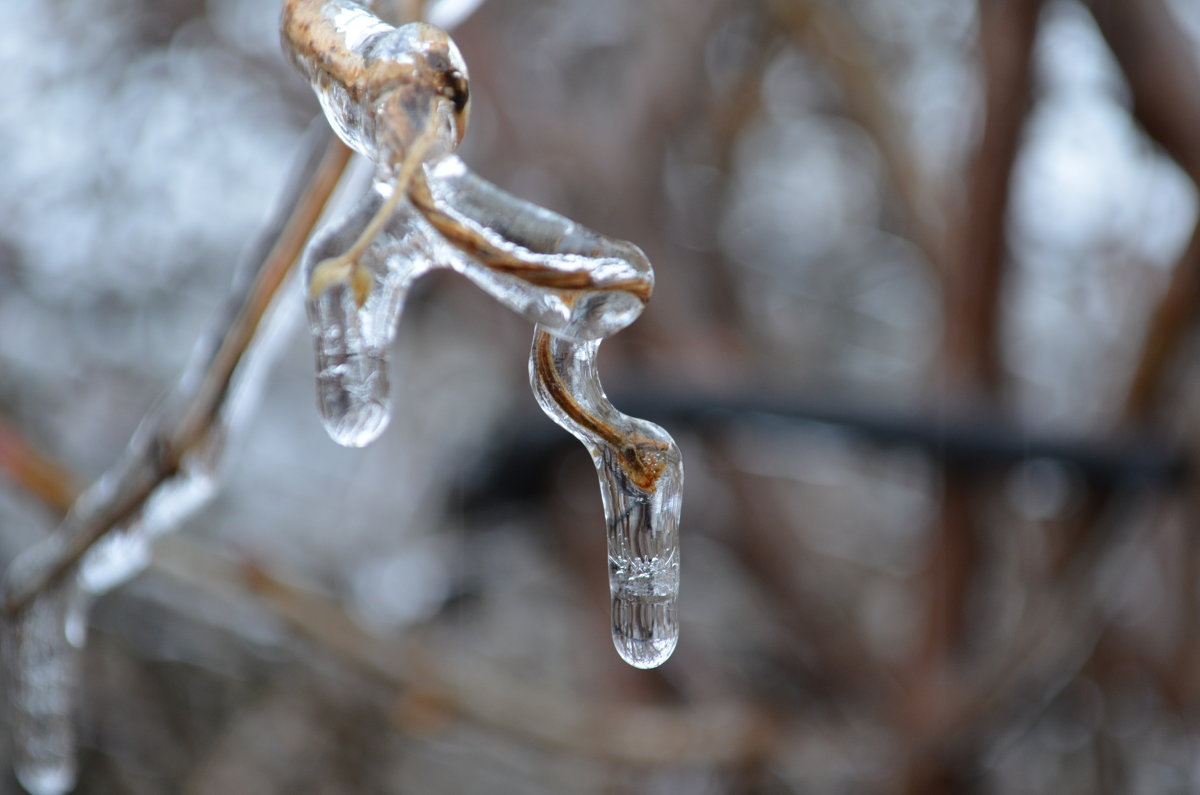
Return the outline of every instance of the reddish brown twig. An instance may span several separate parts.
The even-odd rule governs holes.
[[[35,449],[13,428],[4,420],[0,418],[0,467],[16,486],[38,498],[48,507],[61,514],[68,510],[78,494],[78,488],[72,476],[61,466]]]
[[[952,387],[995,394],[1002,380],[997,330],[1007,254],[1005,230],[1011,174],[1026,114],[1031,76],[1031,55],[1041,0],[1017,0],[1013,2],[981,1],[980,38],[985,78],[985,116],[982,136],[970,167],[964,211],[953,246],[945,300],[945,356]]]

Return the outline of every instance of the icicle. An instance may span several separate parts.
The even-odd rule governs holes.
[[[406,236],[408,225],[392,216],[405,197],[407,186],[424,159],[439,157],[452,151],[461,139],[466,119],[466,68],[456,47],[442,30],[419,22],[393,29],[358,4],[341,0],[318,2],[290,0],[284,6],[284,38],[304,43],[289,49],[298,68],[310,78],[331,125],[348,145],[381,166],[375,189],[346,220],[324,234],[308,251],[305,270],[309,291],[308,310],[316,348],[319,408],[328,433],[342,445],[358,447],[375,440],[389,421],[388,353],[404,292],[423,266],[400,254],[388,260],[378,249]]]
[[[87,614],[95,598],[135,577],[150,561],[150,537],[172,527],[209,492],[207,470],[196,463],[212,459],[199,453],[189,455],[176,476],[163,482],[146,501],[142,510],[96,542],[46,590],[32,594],[28,603],[4,624],[14,769],[23,786],[34,795],[57,795],[73,788],[75,779],[75,723],[82,648],[86,642]],[[10,567],[5,583],[6,600],[31,589],[30,583],[43,580],[58,562],[67,559],[66,550],[121,492],[138,489],[152,473],[155,460],[145,433],[138,433],[121,463],[86,491],[54,533],[20,554]],[[142,427],[151,427],[158,421],[156,417]]]
[[[453,268],[537,326],[531,370],[535,394],[544,411],[588,446],[598,469],[608,525],[614,641],[622,657],[639,668],[658,666],[670,655],[677,642],[678,530],[683,474],[679,450],[661,427],[620,414],[606,401],[594,367],[599,342],[638,318],[653,288],[653,273],[643,253],[633,244],[604,237],[559,215],[509,195],[474,174],[453,153],[465,131],[469,108],[466,66],[453,42],[439,29],[420,23],[391,28],[353,0],[286,0],[282,22],[285,44],[296,66],[309,78],[337,135],[379,167],[374,186],[356,208],[313,241],[305,255],[309,317],[315,341],[319,406],[328,433],[341,444],[360,447],[377,438],[388,422],[388,355],[405,295],[415,279],[433,268]]]
[[[540,328],[536,331],[530,363],[531,383],[540,406],[555,421],[582,441],[591,453],[599,475],[608,532],[609,570],[614,645],[625,661],[639,668],[654,667],[667,660],[678,640],[677,602],[679,583],[678,521],[680,516],[683,473],[680,455],[670,436],[657,425],[621,414],[608,402],[598,379],[594,362],[600,341],[580,343],[557,337]]]
[[[71,613],[78,610],[78,588],[71,579],[43,594],[16,619],[5,622],[4,646],[6,651],[9,709],[12,736],[13,768],[21,784],[33,795],[60,795],[72,789],[76,779],[75,744],[75,717],[81,649],[68,639],[67,629]]]
[[[390,346],[393,340],[401,307],[409,285],[424,269],[424,262],[404,256],[403,246],[390,257],[383,252],[380,242],[406,239],[410,234],[403,220],[395,217],[372,246],[359,256],[360,273],[369,274],[374,286],[360,306],[348,284],[338,283],[308,299],[307,305],[316,348],[318,402],[325,427],[332,438],[344,446],[360,447],[374,440],[386,427],[390,415],[388,374]],[[310,283],[314,272],[352,246],[391,195],[390,187],[385,182],[376,186],[346,219],[317,238],[306,254],[305,270]]]

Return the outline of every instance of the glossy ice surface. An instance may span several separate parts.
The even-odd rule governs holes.
[[[621,414],[606,400],[594,363],[600,341],[637,319],[654,287],[651,267],[637,246],[600,235],[557,214],[512,196],[473,174],[454,151],[465,130],[467,111],[466,67],[452,41],[434,27],[415,24],[392,29],[349,0],[321,3],[288,2],[283,27],[295,63],[311,82],[334,129],[348,145],[377,163],[376,183],[355,208],[313,240],[304,260],[309,284],[308,312],[315,343],[318,402],[326,430],[340,444],[357,447],[370,443],[385,430],[390,414],[388,357],[405,297],[414,280],[435,267],[455,270],[537,326],[529,371],[536,398],[547,415],[586,444],[597,467],[607,522],[613,641],[622,658],[639,669],[657,666],[668,658],[678,641],[679,529],[683,475],[680,453],[669,435],[656,425]]]

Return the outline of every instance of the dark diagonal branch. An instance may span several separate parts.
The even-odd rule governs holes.
[[[1162,0],[1092,0],[1090,5],[1096,21],[1128,79],[1133,101],[1133,114],[1146,132],[1173,158],[1196,185],[1200,187],[1200,96],[1195,89],[1200,79],[1194,47]],[[1152,409],[1173,356],[1200,309],[1200,226],[1196,227],[1187,248],[1173,268],[1171,281],[1149,323],[1137,367],[1127,395],[1125,409],[1129,420],[1144,421]]]

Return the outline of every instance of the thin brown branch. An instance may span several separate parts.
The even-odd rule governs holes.
[[[35,449],[12,427],[0,418],[0,467],[16,486],[38,498],[48,507],[60,513],[66,513],[78,494],[78,488],[72,476],[61,466]]]
[[[927,569],[923,579],[927,590],[925,624],[914,675],[918,679],[937,680],[947,667],[958,662],[969,625],[967,602],[970,594],[971,578],[977,567],[979,554],[973,494],[976,479],[967,474],[946,469],[944,475],[938,526]]]
[[[980,43],[983,59],[985,103],[984,129],[970,168],[965,199],[965,213],[957,227],[946,285],[944,339],[946,362],[952,389],[995,394],[1001,382],[1001,361],[997,341],[1007,253],[1005,230],[1012,168],[1016,158],[1027,109],[1031,80],[1031,54],[1042,0],[980,0]]]
[[[1008,252],[1005,233],[1011,175],[1017,154],[1031,87],[1032,52],[1042,0],[980,0],[980,46],[983,64],[985,111],[983,131],[968,174],[965,211],[953,237],[943,281],[943,352],[951,391],[947,398],[957,403],[999,394],[1002,383],[999,327]],[[971,621],[970,604],[981,555],[975,493],[979,482],[966,473],[944,469],[940,514],[926,577],[926,618],[922,641],[897,718],[912,743],[897,790],[906,793],[965,792],[962,766],[970,766],[973,749],[964,743],[953,756],[942,741],[925,742],[932,734],[945,738],[938,730],[952,696]]]
[[[1172,268],[1169,284],[1149,320],[1136,366],[1126,394],[1124,409],[1126,419],[1132,422],[1147,422],[1161,393],[1169,367],[1186,333],[1193,325],[1200,310],[1200,223],[1194,229],[1188,246]]]
[[[1092,13],[1128,79],[1133,98],[1133,113],[1147,133],[1168,152],[1200,188],[1200,141],[1194,133],[1200,126],[1200,98],[1193,89],[1200,81],[1200,73],[1191,44],[1175,22],[1169,9],[1159,0],[1091,0]],[[1189,244],[1174,265],[1168,286],[1150,318],[1123,407],[1126,422],[1147,423],[1162,394],[1174,357],[1200,311],[1200,223],[1196,223]],[[1074,558],[1086,544],[1094,518],[1101,514],[1109,495],[1092,494],[1065,541],[1063,559]]]
[[[9,572],[4,610],[12,617],[25,608],[34,597],[58,581],[109,531],[136,516],[159,485],[176,475],[186,455],[206,442],[226,402],[232,381],[271,302],[302,249],[341,176],[351,153],[341,142],[328,135],[323,156],[307,175],[307,184],[292,203],[269,251],[256,269],[248,291],[235,295],[229,322],[206,363],[203,376],[185,396],[181,414],[167,413],[155,433],[145,435],[142,449],[132,451],[128,460],[119,465],[118,486],[110,491],[75,524],[70,517],[56,532],[59,537],[45,548],[46,552],[29,571]]]
[[[271,302],[302,251],[349,161],[351,151],[339,140],[330,136],[323,156],[304,191],[296,202],[275,243],[265,258],[248,293],[242,302],[213,357],[184,417],[167,437],[176,465],[180,455],[202,438],[221,406],[236,369],[248,349]]]
[[[840,90],[844,101],[843,112],[865,130],[874,142],[895,191],[911,240],[925,255],[936,274],[944,278],[946,269],[942,223],[937,211],[937,200],[916,165],[917,161],[903,131],[905,127],[889,100],[887,87],[880,68],[858,26],[840,4],[819,0],[765,0],[767,6],[805,50],[823,64]]]
[[[1200,95],[1194,90],[1199,78],[1195,47],[1163,0],[1091,0],[1089,7],[1129,83],[1133,101],[1133,114],[1151,138],[1158,142],[1195,182],[1200,186],[1200,145],[1195,132],[1200,128]]]
[[[1200,82],[1200,71],[1195,56],[1195,49],[1162,0],[1092,0],[1090,6],[1097,22],[1128,80],[1132,95],[1134,116],[1151,138],[1158,142],[1200,188],[1200,140],[1195,132],[1200,128],[1200,96],[1194,89]],[[1171,281],[1149,323],[1138,364],[1127,395],[1125,407],[1127,419],[1145,422],[1161,389],[1168,368],[1184,334],[1191,327],[1200,308],[1200,228],[1198,224],[1187,247],[1173,268]]]
[[[1175,636],[1176,646],[1168,663],[1160,673],[1163,693],[1179,709],[1188,709],[1197,695],[1197,673],[1200,661],[1200,529],[1196,525],[1196,517],[1200,516],[1200,494],[1194,482],[1182,497],[1184,509],[1178,517],[1181,547],[1178,551],[1177,570],[1174,578],[1180,607]]]

